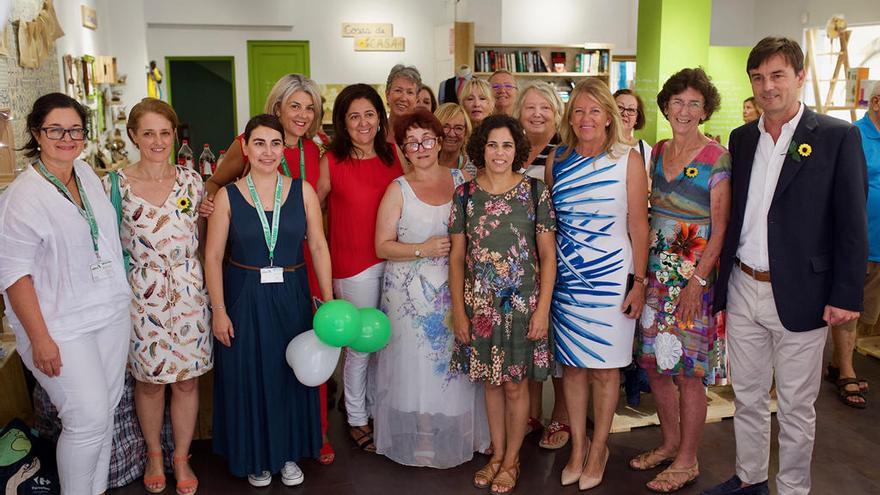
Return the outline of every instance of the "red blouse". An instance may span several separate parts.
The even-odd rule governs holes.
[[[327,201],[329,215],[330,247],[334,279],[349,278],[382,261],[375,253],[375,234],[377,210],[387,188],[391,181],[404,174],[396,152],[396,147],[392,145],[394,161],[390,166],[377,157],[361,160],[350,158],[341,161],[331,152],[327,153],[330,174],[331,188]]]

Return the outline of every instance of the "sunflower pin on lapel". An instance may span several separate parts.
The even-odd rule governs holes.
[[[793,140],[792,140],[789,147],[788,153],[791,159],[797,162],[801,162],[803,158],[806,158],[810,156],[812,152],[812,148],[810,144],[806,143],[801,143],[799,144]]]

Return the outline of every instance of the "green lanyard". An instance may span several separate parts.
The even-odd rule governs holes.
[[[44,165],[41,160],[37,160],[37,165],[38,169],[45,178],[51,183],[76,207],[80,214],[88,222],[93,248],[96,256],[100,261],[99,249],[98,245],[99,231],[98,226],[92,208],[88,199],[84,188],[78,176],[72,171],[77,185],[82,202],[83,207],[79,206],[74,199],[69,189],[53,174]]]
[[[279,174],[277,178],[274,201],[272,225],[270,230],[264,209],[256,190],[250,173],[246,179],[250,194],[261,223],[265,239],[269,253],[270,266],[274,266],[274,252],[277,241],[279,221],[281,215],[282,179]]]
[[[306,180],[305,167],[305,156],[304,149],[302,143],[302,138],[299,138],[297,146],[299,149],[299,156],[300,178],[304,181]],[[287,161],[282,153],[282,158],[281,162],[284,172],[287,177],[292,177],[289,168]]]

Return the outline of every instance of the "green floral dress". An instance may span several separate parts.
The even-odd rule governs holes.
[[[514,188],[502,194],[494,195],[485,191],[473,180],[459,186],[455,191],[449,224],[449,234],[465,234],[467,240],[464,296],[466,312],[471,322],[471,344],[462,344],[456,341],[451,358],[451,369],[467,375],[473,381],[484,381],[495,385],[527,379],[544,380],[551,372],[552,343],[549,338],[533,341],[526,339],[530,319],[536,307],[539,294],[539,261],[536,246],[536,234],[556,231],[556,223],[549,192],[542,182],[536,181],[537,213],[532,197],[532,182],[525,176]],[[465,187],[470,189],[465,213],[462,208]]]

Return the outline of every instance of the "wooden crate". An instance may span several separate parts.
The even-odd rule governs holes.
[[[870,337],[857,338],[856,349],[860,354],[867,356],[871,356],[875,358],[880,358],[880,336],[874,336]]]
[[[626,404],[625,395],[622,394],[612,423],[611,433],[626,432],[638,427],[660,425],[653,394],[642,394],[640,405],[636,408],[631,407]],[[735,411],[733,390],[731,386],[712,386],[707,390],[707,412],[706,423],[714,423],[733,416]],[[771,412],[775,412],[777,407],[774,390],[771,394]]]

